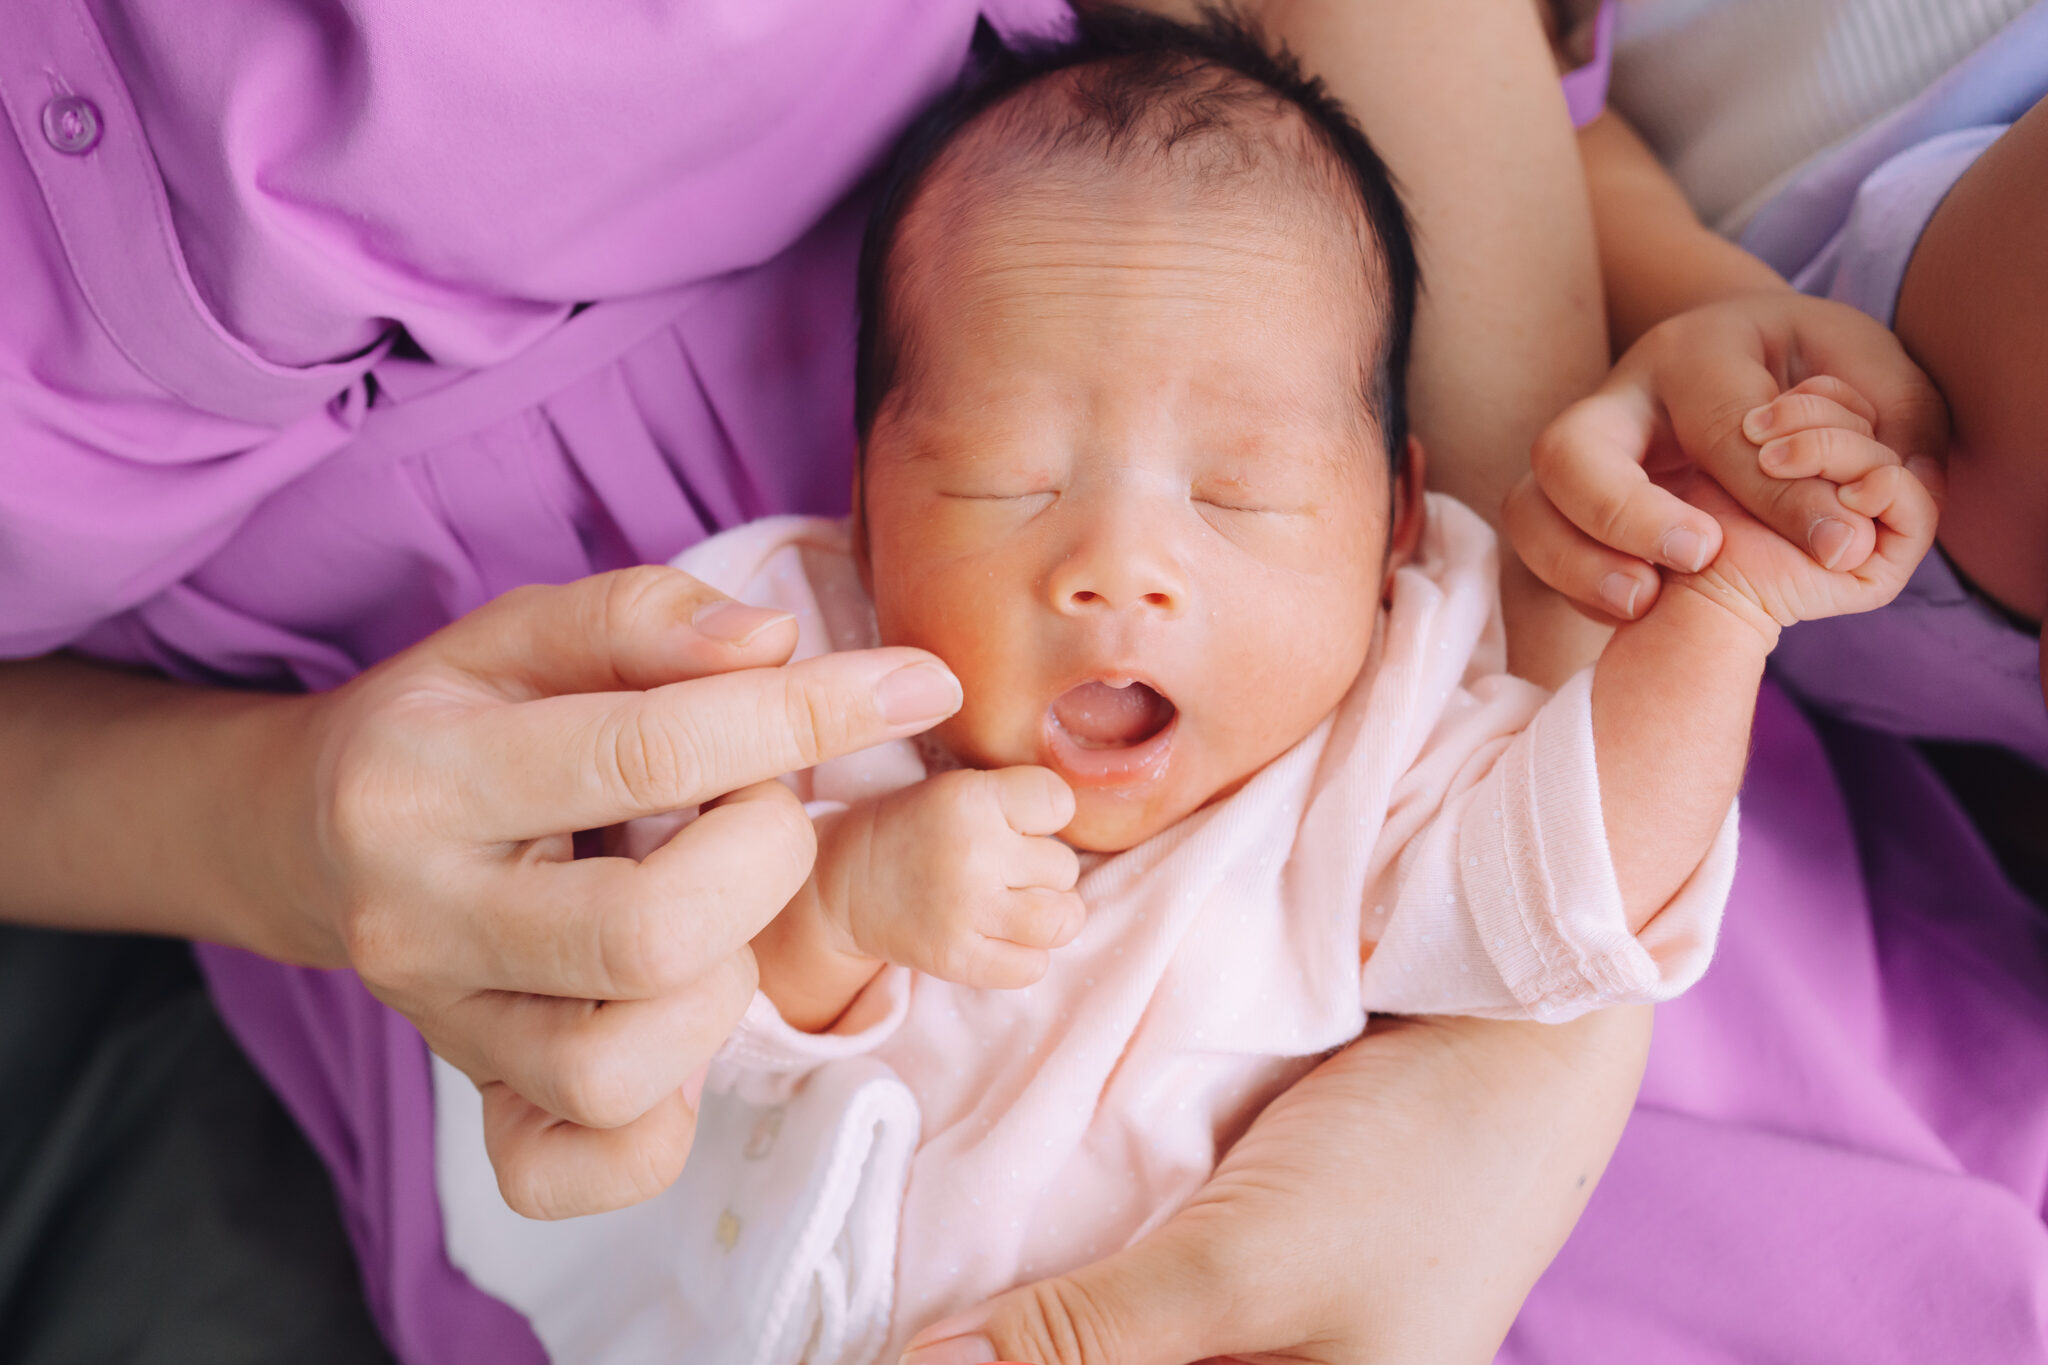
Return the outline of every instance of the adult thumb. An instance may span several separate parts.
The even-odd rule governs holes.
[[[1176,1235],[1170,1223],[1143,1242],[1109,1259],[1005,1293],[977,1308],[930,1325],[910,1341],[900,1365],[984,1365],[988,1362],[1019,1362],[1028,1365],[1179,1365],[1216,1355],[1275,1346],[1275,1342],[1252,1343],[1245,1335],[1252,1329],[1234,1312],[1231,1278],[1196,1239]]]

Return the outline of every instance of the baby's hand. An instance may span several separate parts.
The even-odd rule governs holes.
[[[1663,584],[1657,569],[1689,575],[1712,561],[1721,549],[1721,522],[1674,493],[1701,474],[1758,520],[1804,550],[1815,565],[1849,573],[1872,553],[1876,531],[1871,519],[1838,498],[1835,486],[1855,479],[1773,477],[1758,462],[1758,442],[1773,443],[1794,430],[1760,427],[1755,409],[1776,412],[1794,393],[1831,399],[1926,482],[1938,483],[1947,446],[1946,410],[1938,393],[1883,325],[1844,305],[1787,292],[1729,299],[1670,319],[1639,338],[1595,394],[1568,409],[1540,436],[1532,450],[1532,471],[1511,494],[1502,512],[1508,537],[1531,572],[1586,610],[1610,620],[1636,620],[1653,608]],[[1834,376],[1847,386],[1838,390],[1786,387],[1804,376]]]
[[[970,987],[1014,990],[1039,981],[1049,966],[1049,951],[1070,942],[1083,925],[1085,910],[1074,890],[1080,872],[1075,851],[1052,837],[1074,818],[1074,798],[1062,779],[1042,767],[1015,767],[991,771],[961,770],[942,774],[850,811],[835,824],[820,855],[821,897],[835,926],[858,952]]]
[[[1702,572],[1673,580],[1701,592],[1757,625],[1773,643],[1778,628],[1795,622],[1871,610],[1891,602],[1931,545],[1937,520],[1936,502],[1929,490],[1874,433],[1875,409],[1859,392],[1839,379],[1821,375],[1803,382],[1745,416],[1742,431],[1758,447],[1757,466],[1763,476],[1787,484],[1806,479],[1826,482],[1843,508],[1869,520],[1875,537],[1866,551],[1855,528],[1838,521],[1815,528],[1805,544],[1794,544],[1743,509],[1717,482],[1693,467],[1665,485],[1713,517],[1721,529],[1721,551]],[[1833,567],[1823,567],[1810,551],[1818,551]]]

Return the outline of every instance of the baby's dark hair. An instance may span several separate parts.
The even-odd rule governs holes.
[[[1359,126],[1319,79],[1308,78],[1285,48],[1269,47],[1259,30],[1229,10],[1210,9],[1193,25],[1111,5],[1080,6],[1072,38],[1020,46],[995,46],[956,90],[922,115],[902,137],[882,177],[866,230],[858,272],[859,333],[856,367],[856,425],[863,447],[882,404],[902,379],[903,345],[890,313],[891,253],[905,221],[948,146],[1058,73],[1072,73],[1053,113],[1006,130],[1010,147],[1049,158],[1080,152],[1118,161],[1182,162],[1199,176],[1220,182],[1256,169],[1272,141],[1251,136],[1251,115],[1294,111],[1326,165],[1310,168],[1341,177],[1340,197],[1356,193],[1371,298],[1379,315],[1379,344],[1362,379],[1365,404],[1381,432],[1393,470],[1400,470],[1407,442],[1405,389],[1420,273],[1408,219],[1392,175]]]

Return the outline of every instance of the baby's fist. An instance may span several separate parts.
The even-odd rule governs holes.
[[[1743,434],[1758,447],[1759,471],[1782,488],[1814,478],[1834,486],[1835,498],[1860,524],[1828,517],[1809,527],[1802,546],[1793,545],[1752,518],[1710,482],[1700,481],[1686,493],[1688,500],[1716,515],[1725,537],[1721,554],[1692,583],[1727,601],[1739,597],[1768,615],[1776,625],[1871,610],[1892,600],[1933,543],[1941,471],[1929,460],[1916,460],[1912,470],[1874,436],[1875,410],[1850,386],[1830,376],[1812,377],[1746,416]]]
[[[1037,982],[1048,968],[1050,950],[1063,946],[1079,932],[1086,914],[1074,889],[1080,872],[1075,852],[1053,836],[1074,818],[1073,794],[1055,774],[1038,766],[947,772],[881,799],[868,812],[863,884],[848,891],[848,929],[861,952],[970,987],[1014,990]]]

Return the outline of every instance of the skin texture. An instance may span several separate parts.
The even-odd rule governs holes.
[[[1941,544],[1969,580],[2008,611],[2037,625],[2048,612],[2048,462],[2040,454],[2048,432],[2048,340],[2040,324],[2048,309],[2048,264],[2040,247],[2038,229],[2048,211],[2048,103],[2020,118],[1958,181],[1929,224],[1906,271],[1895,323],[1904,346],[1928,372],[1948,400],[1954,428]]]
[[[944,307],[911,306],[905,327],[919,334],[920,376],[885,402],[866,447],[863,543],[882,639],[941,652],[964,686],[964,707],[935,733],[972,767],[1048,766],[1075,788],[1076,815],[1064,834],[1076,847],[1113,852],[1143,841],[1242,781],[1294,743],[1339,701],[1363,665],[1388,575],[1420,529],[1416,507],[1404,507],[1399,559],[1389,559],[1387,456],[1361,393],[1361,316],[1369,308],[1354,251],[1337,229],[1287,233],[1255,205],[1208,209],[1156,184],[1107,179],[1046,187],[949,227],[944,244],[912,222],[901,249],[946,283]],[[1142,679],[1176,706],[1167,754],[1135,773],[1100,774],[1058,744],[1048,708],[1073,686]]]

